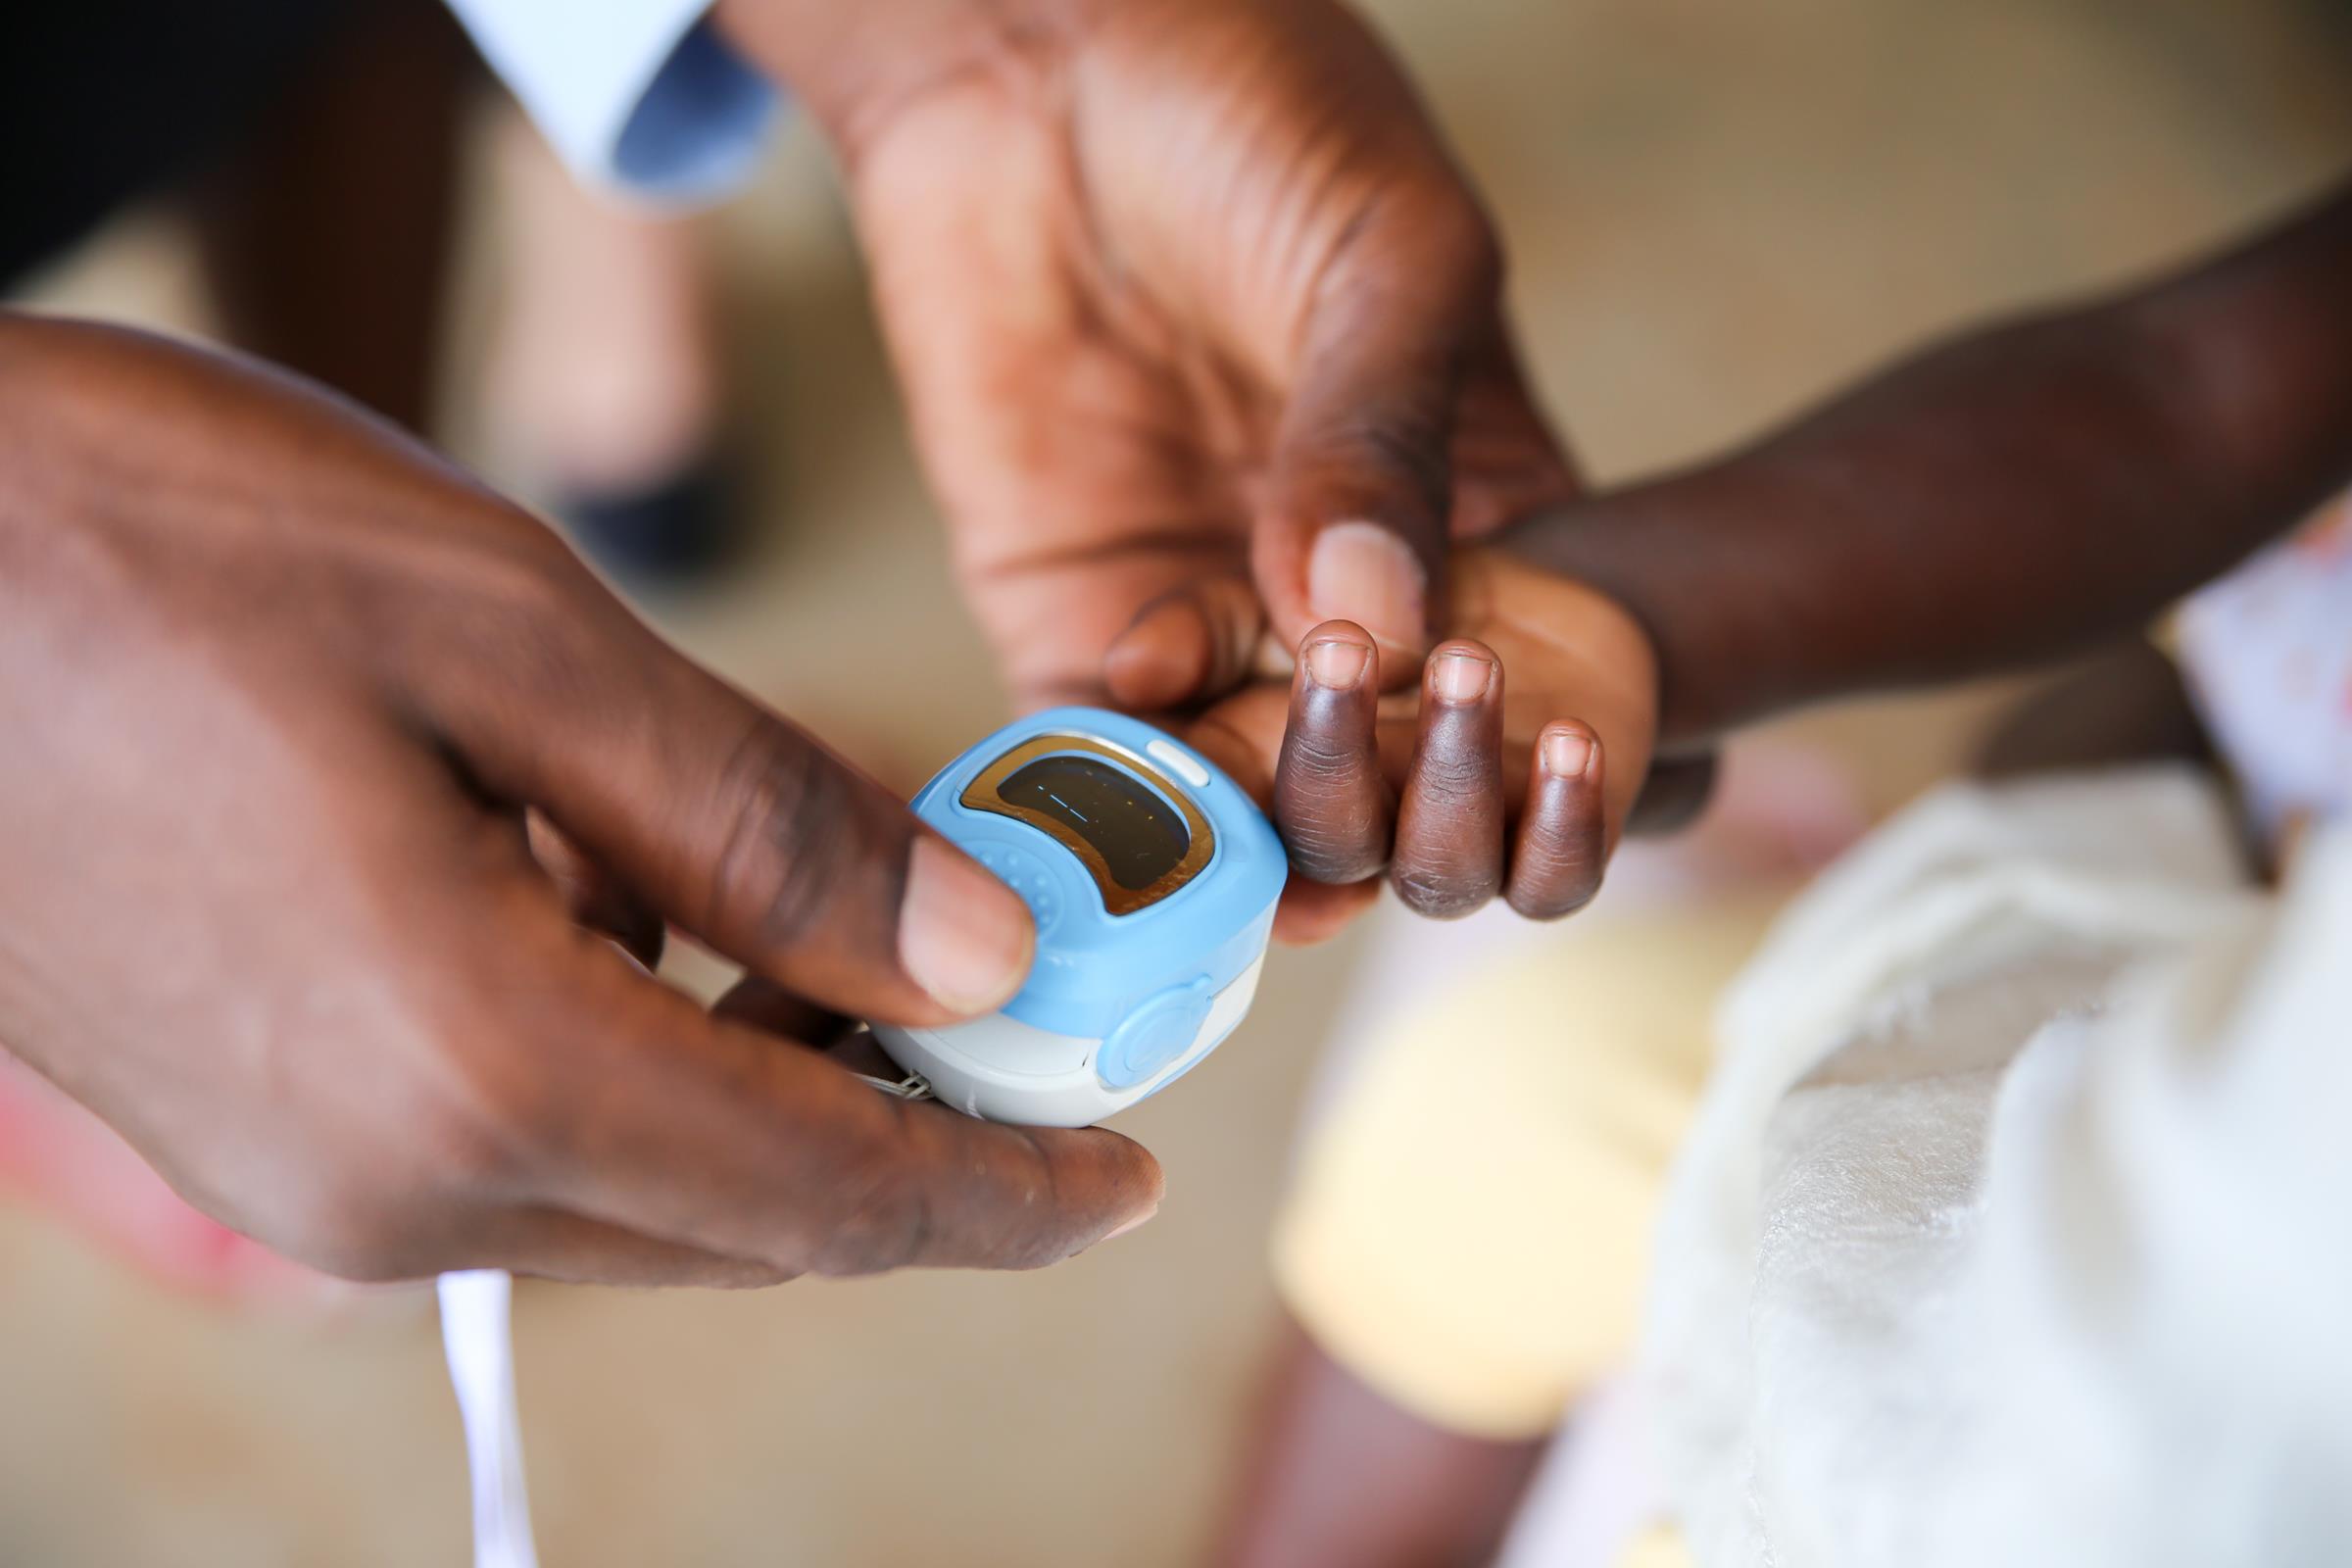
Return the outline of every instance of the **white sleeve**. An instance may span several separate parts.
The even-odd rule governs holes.
[[[778,103],[777,91],[722,40],[705,18],[712,0],[448,0],[482,51],[568,165],[584,179],[664,203],[687,203],[718,197],[745,176],[760,151]]]

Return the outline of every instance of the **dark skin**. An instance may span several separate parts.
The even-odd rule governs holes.
[[[2295,524],[2352,478],[2352,190],[2341,189],[2273,231],[2219,259],[2109,303],[2032,318],[1962,339],[1895,368],[1734,460],[1530,521],[1514,531],[1510,547],[1527,560],[1594,584],[1630,607],[1651,631],[1662,664],[1662,730],[1670,740],[1711,733],[1820,698],[1963,678],[2051,662],[2123,633]]]
[[[1286,935],[1315,935],[1315,922],[1345,917],[1385,873],[1406,906],[1437,918],[1465,915],[1498,895],[1531,918],[1559,918],[1589,902],[1643,781],[1648,759],[1655,679],[1645,638],[1628,615],[1577,584],[1530,570],[1494,550],[1457,554],[1450,584],[1457,635],[1432,650],[1417,689],[1376,697],[1369,671],[1336,686],[1351,667],[1378,661],[1370,637],[1348,621],[1327,622],[1309,634],[1286,698],[1271,685],[1245,692],[1210,710],[1193,738],[1248,777],[1265,765],[1242,743],[1283,724],[1291,737],[1272,769],[1273,809],[1306,885],[1330,885],[1320,903],[1296,894],[1286,914]]]
[[[1102,700],[1140,712],[1197,707],[1289,673],[1292,650],[1334,615],[1377,654],[1366,678],[1409,727],[1416,673],[1441,631],[1492,641],[1457,582],[1450,546],[1578,493],[1574,467],[1531,399],[1502,318],[1500,255],[1491,226],[1402,73],[1348,7],[1326,0],[897,0],[850,8],[814,0],[722,0],[714,15],[742,51],[796,87],[838,150],[918,447],[945,513],[965,597],[997,648],[1018,706]],[[1611,837],[1648,772],[1645,719],[1614,738],[1597,715],[1585,715],[1616,761],[1575,787],[1545,784],[1546,816],[1514,894],[1544,913],[1579,902],[1588,835],[1565,824],[1585,808],[1554,796],[1601,791]],[[1329,934],[1365,906],[1370,886],[1298,879],[1286,893],[1276,934],[1294,942]],[[1410,883],[1431,909],[1466,907],[1514,879],[1483,852]],[[1278,729],[1257,700],[1238,738],[1196,737],[1269,790]],[[1610,646],[1597,659],[1623,673],[1642,662]],[[1502,700],[1514,742],[1534,746],[1515,726],[1525,697]],[[1507,788],[1515,796],[1530,770],[1522,753]]]
[[[1522,570],[1589,585],[1608,612],[1581,613],[1553,627],[1554,646],[1572,649],[1630,614],[1655,660],[1657,732],[1666,747],[1687,746],[1803,701],[2031,666],[2107,644],[2288,528],[2352,479],[2352,188],[2345,188],[2235,252],[2114,300],[1980,333],[1904,363],[1744,452],[1686,473],[1526,519],[1496,541]],[[1392,1405],[1291,1327],[1217,1562],[1306,1568],[1423,1568],[1487,1561],[1517,1506],[1536,1446],[1475,1444]],[[1393,819],[1379,791],[1274,787],[1269,793],[1301,877],[1360,878],[1384,866],[1409,904],[1437,861],[1401,831],[1411,809],[1447,820],[1490,865],[1497,838],[1544,814],[1509,793],[1525,745],[1422,706],[1419,727],[1369,725],[1362,708],[1317,697],[1299,679],[1276,741],[1277,688],[1243,692],[1202,720],[1229,745],[1228,762],[1283,776],[1345,755],[1355,777],[1404,779],[1405,801]],[[2176,687],[2145,648],[2123,645],[2024,711],[1986,756],[1992,770],[2194,752]],[[1595,868],[1609,845],[1607,809],[1566,819]]]
[[[1026,913],[818,747],[661,648],[521,514],[310,390],[140,338],[0,318],[0,563],[18,749],[2,757],[0,1038],[104,1114],[207,1211],[318,1265],[372,1277],[479,1262],[592,1279],[741,1279],[916,1262],[1042,1262],[1151,1211],[1158,1172],[1123,1140],[983,1130],[884,1102],[815,1055],[692,1012],[562,917],[584,910],[649,952],[663,920],[747,962],[763,983],[863,1015],[925,1022],[984,1011],[1015,987],[1030,951]],[[840,151],[891,342],[970,597],[1023,703],[1118,686],[1165,705],[1225,691],[1321,618],[1346,613],[1392,652],[1367,678],[1405,683],[1452,600],[1447,542],[1574,492],[1570,468],[1528,398],[1503,331],[1494,235],[1401,74],[1366,27],[1332,0],[720,1],[715,24],[808,105]],[[420,404],[424,248],[447,168],[442,140],[371,163],[386,201],[328,223],[339,270],[374,279],[386,332],[337,336],[353,303],[306,272],[229,301],[246,334],[409,419]],[[287,214],[357,187],[326,145],[380,96],[445,106],[448,63],[431,46],[364,49],[349,95],[299,93],[277,123],[306,145],[270,147],[220,192],[212,249],[234,281],[270,280]],[[1206,572],[1226,591],[1211,618],[1175,605],[1105,678],[1105,648],[1141,609]],[[207,804],[239,829],[193,867],[159,800]],[[305,1027],[304,997],[385,995],[374,1029]],[[146,950],[202,954],[204,980],[125,973]],[[100,788],[131,772],[170,775],[172,791]]]
[[[1472,1568],[1492,1561],[1545,1446],[1543,1442],[1497,1442],[1452,1433],[1417,1420],[1329,1358],[1297,1323],[1285,1319],[1253,1430],[1254,1444],[1216,1560],[1224,1568],[1315,1568],[1324,1564],[1370,1568]]]
[[[1326,617],[1346,614],[1381,641],[1389,684],[1404,684],[1446,617],[1447,544],[1575,492],[1571,466],[1530,398],[1501,323],[1499,252],[1490,224],[1401,71],[1352,11],[1330,0],[722,0],[714,14],[742,50],[795,87],[838,149],[920,455],[944,507],[961,583],[1022,707],[1109,696],[1134,709],[1165,709],[1226,693]],[[1104,651],[1150,607],[1152,636],[1128,636],[1106,667]]]
[[[1377,641],[1351,621],[1327,621],[1310,630],[1286,683],[1257,680],[1179,724],[1196,744],[1270,806],[1291,849],[1295,871],[1275,925],[1278,937],[1299,943],[1328,937],[1370,905],[1385,875],[1410,908],[1437,918],[1462,916],[1499,894],[1532,918],[1556,918],[1584,906],[1597,889],[1610,847],[1660,792],[1654,785],[1703,780],[1703,766],[1651,764],[1656,703],[1654,660],[1642,627],[1615,602],[1571,579],[1529,567],[1500,550],[1457,550],[1448,577],[1448,613],[1455,632],[1420,663],[1417,688],[1382,693]],[[1137,622],[1133,635],[1156,638],[1155,611]]]
[[[1149,1154],[1113,1133],[1011,1130],[879,1095],[810,1045],[751,1024],[812,1018],[803,1001],[861,1016],[939,1022],[990,1009],[1020,985],[1035,938],[1021,903],[818,743],[667,649],[541,525],[384,425],[294,379],[129,332],[0,314],[0,1042],[120,1130],[198,1208],[303,1262],[370,1280],[490,1264],[573,1280],[734,1285],[921,1264],[1007,1267],[1050,1263],[1150,1214],[1161,1180]],[[665,921],[749,967],[757,984],[716,1017],[645,975],[576,916],[652,955]]]
[[[1299,877],[1360,900],[1379,871],[1422,913],[1458,916],[1501,891],[1526,912],[1564,912],[1591,895],[1653,747],[1674,754],[1807,701],[2027,668],[2110,641],[2283,532],[2352,478],[2352,191],[2340,191],[2237,251],[2116,300],[1976,333],[1897,366],[1744,452],[1686,473],[1535,514],[1454,563],[1455,577],[1485,575],[1485,591],[1455,603],[1455,629],[1474,636],[1432,657],[1418,697],[1337,700],[1313,678],[1317,643],[1366,641],[1344,622],[1318,627],[1306,638],[1288,703],[1263,683],[1209,707],[1195,735],[1270,798]],[[1494,656],[1502,725],[1440,696],[1443,655]],[[1600,790],[1551,780],[1539,744],[1566,734],[1591,740]]]

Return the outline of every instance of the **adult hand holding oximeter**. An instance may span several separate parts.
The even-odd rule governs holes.
[[[1254,995],[1288,863],[1276,832],[1251,800],[1213,764],[1148,723],[1106,710],[1067,707],[1029,716],[995,733],[945,767],[912,799],[913,811],[1022,895],[1038,926],[1037,957],[1025,987],[996,1014],[934,1030],[876,1025],[875,1037],[891,1057],[942,1102],[974,1116],[1028,1125],[1088,1126],[1155,1093],[1204,1058],[1243,1018]]]

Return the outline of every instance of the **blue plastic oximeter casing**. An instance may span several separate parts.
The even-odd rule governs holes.
[[[1241,1019],[1254,991],[1288,866],[1282,845],[1262,811],[1228,776],[1180,741],[1138,719],[1094,708],[1062,708],[1030,715],[990,735],[942,770],[911,801],[917,814],[1020,894],[1037,924],[1037,956],[1026,984],[996,1015],[942,1029],[876,1028],[876,1037],[902,1067],[922,1078],[938,1098],[972,1114],[1034,1125],[1087,1125],[1152,1094],[1204,1058]]]

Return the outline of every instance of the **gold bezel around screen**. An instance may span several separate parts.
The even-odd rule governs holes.
[[[1078,734],[1037,735],[1000,756],[970,781],[958,799],[965,808],[1016,819],[1051,836],[1080,860],[1095,882],[1111,916],[1126,915],[1161,901],[1198,875],[1215,853],[1211,823],[1164,772],[1137,754],[1112,742]],[[1190,836],[1188,847],[1176,864],[1144,888],[1132,889],[1119,885],[1101,852],[1067,824],[1051,815],[1004,800],[998,792],[1002,785],[1024,765],[1043,758],[1076,753],[1103,758],[1132,773],[1179,810]]]

